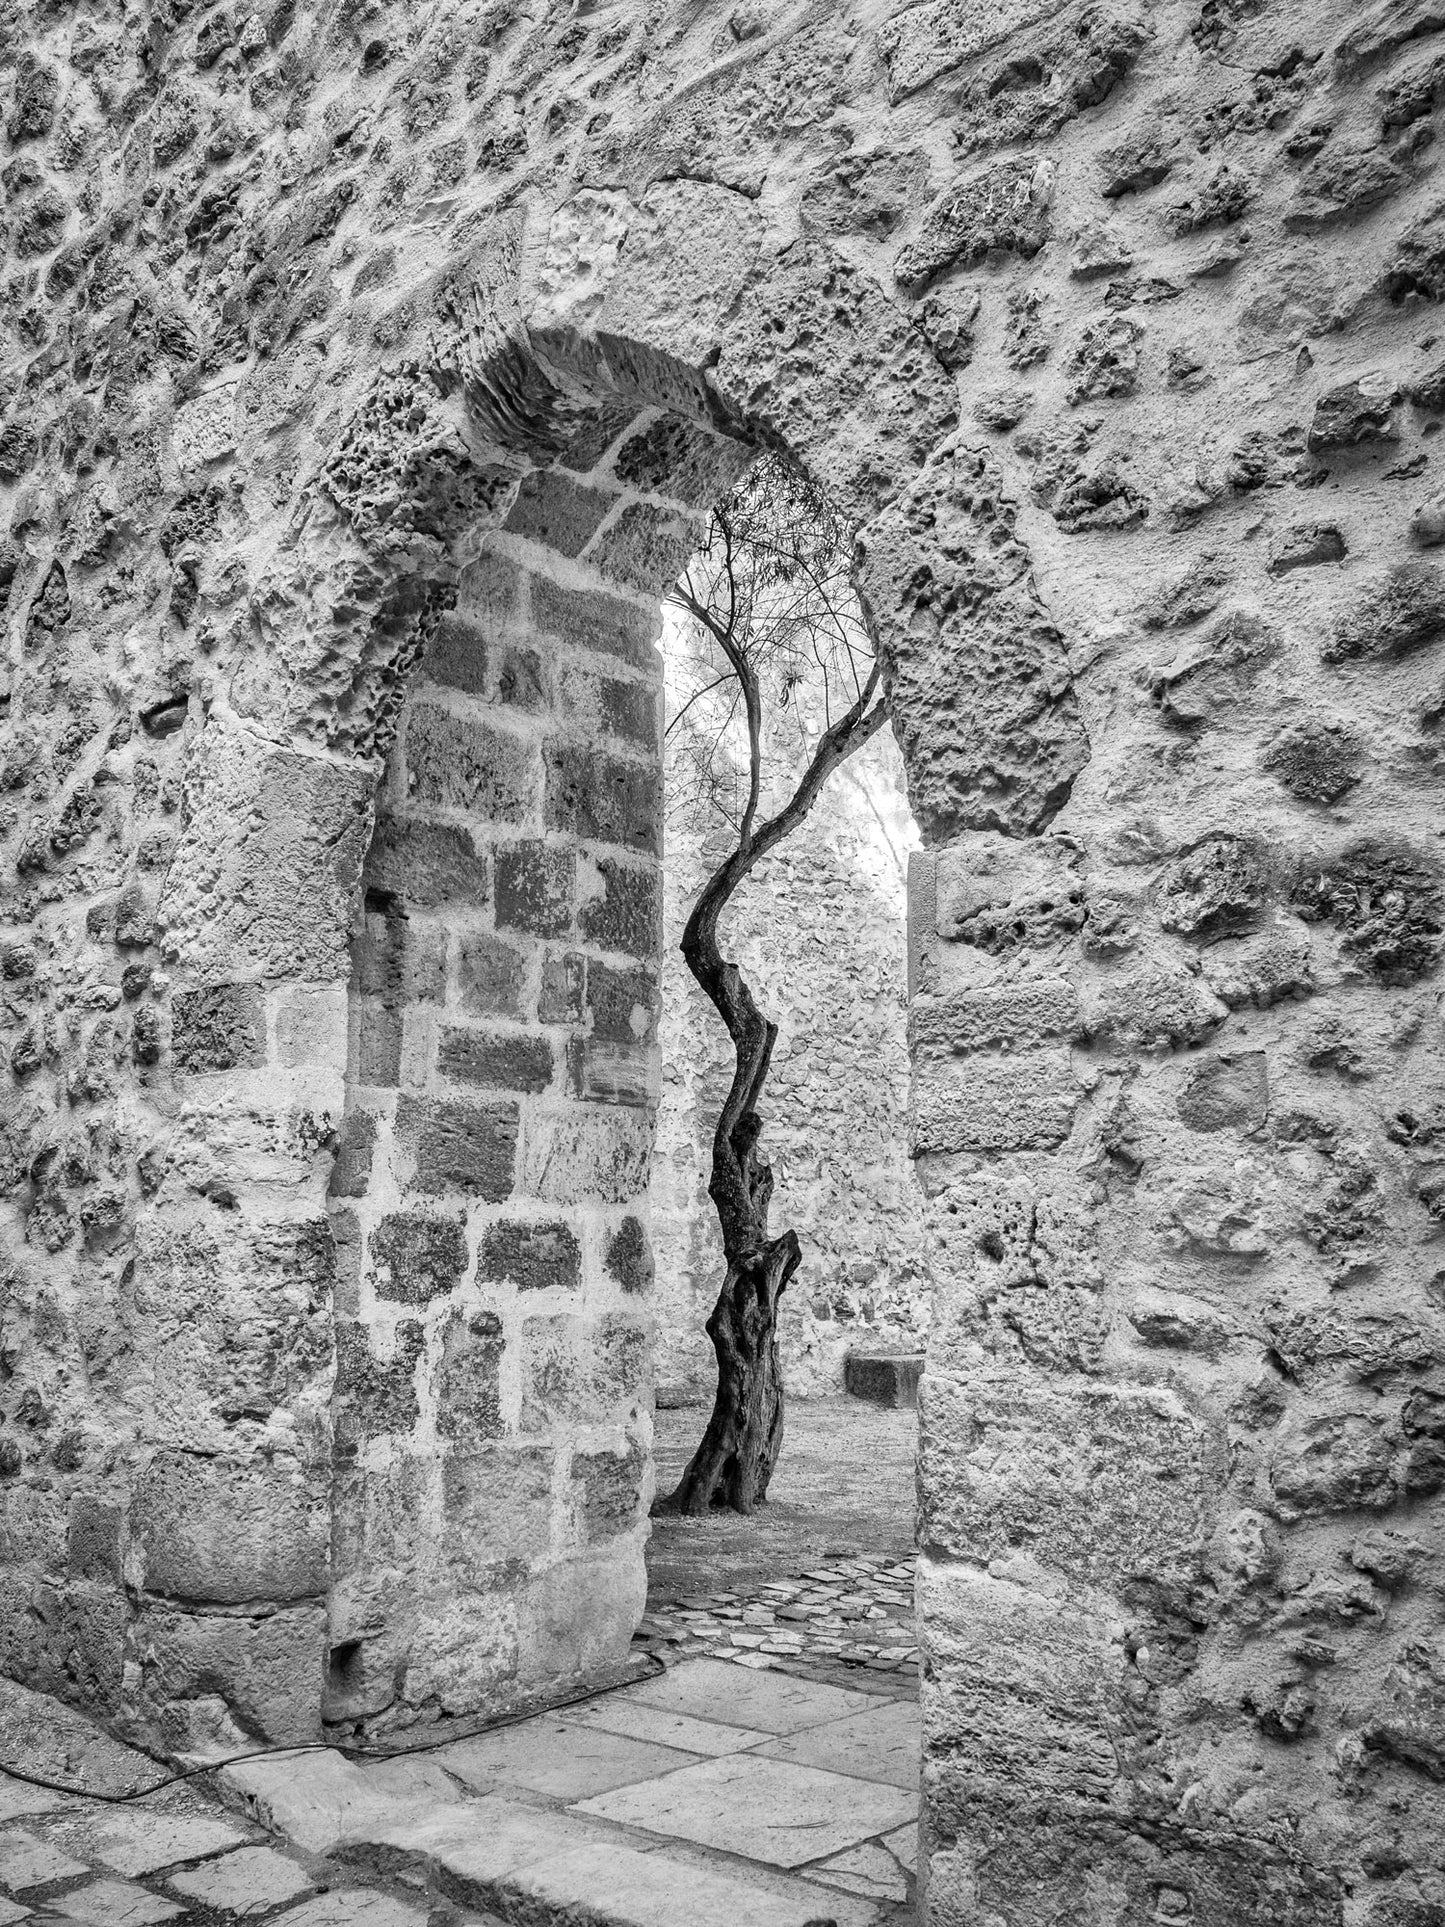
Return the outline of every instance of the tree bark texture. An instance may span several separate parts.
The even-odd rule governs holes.
[[[751,794],[736,848],[703,889],[688,919],[680,946],[689,969],[727,1026],[736,1057],[733,1079],[715,1130],[709,1188],[722,1234],[727,1275],[707,1325],[719,1366],[715,1405],[704,1436],[675,1491],[655,1507],[658,1512],[700,1515],[722,1506],[748,1515],[765,1499],[783,1435],[783,1391],[776,1335],[779,1298],[801,1261],[801,1247],[792,1229],[772,1238],[767,1227],[774,1177],[760,1150],[762,1121],[757,1108],[768,1073],[778,1028],[763,1016],[738,966],[722,956],[717,935],[720,914],[753,865],[805,818],[828,775],[886,720],[882,703],[868,708],[877,685],[876,668],[854,706],[824,736],[787,806],[755,830],[759,766],[756,680],[747,664],[733,660],[747,699],[753,758]]]
[[[736,965],[722,959],[716,945],[715,918],[696,931],[691,920],[683,947],[690,968],[727,1023],[735,1047],[735,1074],[715,1132],[709,1190],[720,1219],[727,1271],[707,1326],[719,1367],[714,1409],[702,1440],[674,1494],[659,1509],[700,1515],[720,1506],[748,1515],[765,1499],[783,1435],[783,1392],[776,1334],[779,1297],[801,1261],[801,1248],[793,1230],[770,1239],[767,1224],[773,1188],[772,1170],[760,1153],[762,1122],[755,1106],[766,1079],[777,1027],[764,1019]]]

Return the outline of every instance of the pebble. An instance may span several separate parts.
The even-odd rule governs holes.
[[[753,1594],[690,1595],[670,1604],[651,1604],[634,1643],[655,1651],[666,1648],[672,1660],[704,1654],[757,1668],[813,1660],[883,1672],[912,1673],[918,1668],[912,1593],[913,1565],[850,1558],[760,1585]]]

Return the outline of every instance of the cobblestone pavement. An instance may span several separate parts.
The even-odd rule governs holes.
[[[220,1805],[195,1783],[172,1787],[138,1802],[116,1805],[36,1788],[0,1773],[0,1927],[45,1923],[52,1927],[159,1927],[160,1922],[201,1927],[242,1920],[277,1927],[499,1927],[491,1915],[444,1906],[438,1911],[416,1884],[357,1878],[323,1857],[298,1850]],[[163,1778],[164,1767],[99,1732],[83,1716],[11,1682],[0,1681],[0,1756],[39,1776],[112,1793]],[[293,1753],[287,1757],[304,1773],[332,1755]]]
[[[751,1667],[796,1670],[858,1669],[904,1682],[916,1682],[918,1661],[913,1608],[914,1560],[858,1557],[827,1560],[790,1577],[767,1582],[749,1593],[719,1592],[686,1596],[674,1602],[650,1602],[634,1643],[668,1661],[704,1655]]]
[[[22,1922],[55,1923],[55,1927],[148,1927],[165,1922],[263,1921],[277,1927],[428,1927],[429,1907],[424,1893],[407,1899],[372,1882],[362,1885],[279,1845],[259,1828],[240,1822],[194,1795],[162,1795],[124,1808],[48,1793],[0,1777],[0,1927]]]

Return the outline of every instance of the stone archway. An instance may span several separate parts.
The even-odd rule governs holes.
[[[335,1497],[329,1720],[374,1725],[504,1701],[622,1661],[642,1606],[650,1472],[647,1181],[657,1089],[661,860],[659,605],[692,543],[692,515],[752,460],[752,445],[667,406],[680,375],[622,343],[592,345],[585,377],[594,406],[550,465],[531,467],[426,646],[403,709],[362,885],[367,928],[359,958],[348,1141],[357,1146],[332,1214],[361,1291],[354,1318],[339,1323],[338,1470]]]
[[[196,754],[195,800],[160,905],[169,953],[219,1009],[268,997],[304,1007],[317,1073],[346,1087],[328,1213],[335,1244],[335,1385],[328,1410],[313,1408],[309,1449],[272,1468],[326,1588],[267,1627],[325,1619],[329,1669],[323,1702],[306,1639],[265,1656],[287,1710],[271,1734],[392,1725],[507,1702],[622,1659],[641,1607],[648,1470],[647,1173],[654,1101],[660,866],[657,630],[660,601],[693,544],[691,516],[752,460],[752,441],[695,374],[667,355],[615,338],[514,326],[500,350],[461,375],[443,357],[379,373],[256,600],[267,653],[241,683],[251,716],[212,714]],[[210,1460],[215,1495],[255,1480],[255,1439],[240,1439],[237,1463]],[[289,791],[304,802],[299,855],[283,830]],[[317,1196],[315,1167],[295,1172],[294,1205]],[[251,1570],[250,1593],[262,1599],[275,1551]],[[259,851],[236,850],[238,819],[256,829]],[[224,1043],[205,1068],[234,1080]],[[246,1675],[222,1694],[255,1705]]]

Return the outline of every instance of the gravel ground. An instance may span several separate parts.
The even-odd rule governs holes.
[[[655,1518],[648,1556],[650,1613],[689,1596],[750,1593],[770,1581],[785,1581],[835,1560],[874,1560],[890,1566],[911,1559],[914,1544],[916,1411],[885,1410],[846,1396],[794,1402],[788,1407],[784,1443],[768,1500],[750,1520],[722,1511],[705,1519]],[[706,1407],[657,1412],[656,1450],[658,1491],[667,1492],[678,1481],[707,1421]]]

